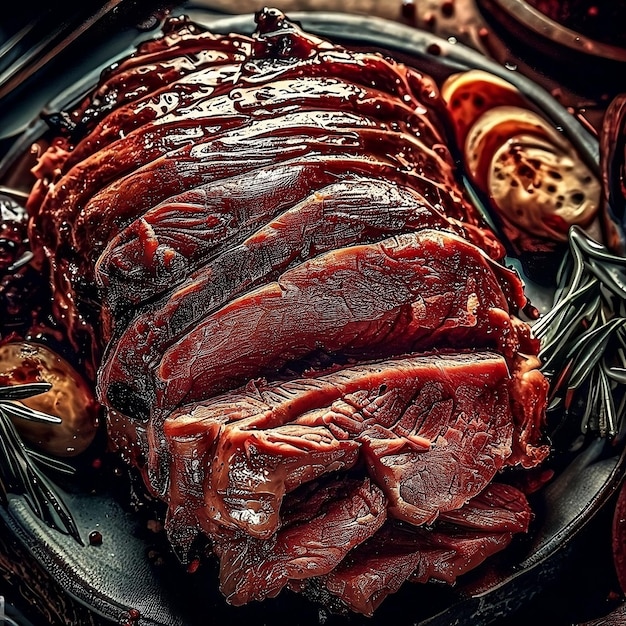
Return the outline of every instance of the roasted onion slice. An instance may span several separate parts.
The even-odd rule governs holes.
[[[38,449],[52,456],[67,457],[75,456],[86,450],[94,439],[98,426],[98,406],[92,392],[83,378],[67,361],[45,346],[25,341],[6,343],[0,347],[0,384],[14,385],[35,382],[48,382],[53,387],[47,392],[21,400],[22,404],[37,411],[61,418],[61,423],[57,424],[19,419],[15,421],[16,428],[23,438]]]

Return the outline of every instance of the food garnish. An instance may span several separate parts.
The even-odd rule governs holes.
[[[557,245],[566,242],[569,229],[573,224],[588,230],[594,237],[603,236],[596,220],[601,202],[601,186],[598,177],[582,159],[571,142],[529,104],[514,87],[499,79],[493,79],[493,86],[482,74],[471,71],[450,77],[442,89],[460,141],[465,167],[470,178],[486,197],[500,229],[515,253],[554,251]],[[458,105],[464,94],[468,103],[478,98],[481,108]]]
[[[14,420],[27,420],[44,424],[55,424],[61,422],[60,418],[43,413],[19,403],[27,399],[50,390],[50,383],[31,383],[27,384],[0,386],[0,502],[7,506],[11,494],[22,494],[36,516],[52,528],[70,535],[79,543],[83,543],[71,512],[59,494],[55,485],[41,468],[72,475],[75,469],[54,457],[42,454],[26,446],[18,433],[14,424]]]
[[[52,424],[40,421],[19,420],[14,423],[21,436],[33,446],[49,455],[63,457],[72,457],[84,452],[94,439],[98,427],[99,409],[92,392],[85,380],[67,361],[44,345],[23,341],[12,341],[0,346],[0,386],[44,382],[50,385],[50,390],[23,399],[21,403],[25,406],[45,414],[57,416],[61,422]]]

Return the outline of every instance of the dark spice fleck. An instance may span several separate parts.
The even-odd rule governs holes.
[[[441,13],[446,17],[451,17],[454,13],[455,9],[455,5],[453,0],[447,0],[441,3]]]
[[[401,14],[402,18],[408,21],[413,21],[416,16],[416,8],[414,0],[402,0],[401,9]]]

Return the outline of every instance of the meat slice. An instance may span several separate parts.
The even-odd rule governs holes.
[[[422,176],[400,168],[384,155],[381,160],[367,156],[351,157],[347,146],[343,146],[338,155],[333,153],[336,147],[327,137],[318,139],[277,136],[266,140],[262,137],[245,143],[241,151],[233,144],[223,153],[202,155],[202,146],[198,146],[200,155],[187,155],[188,159],[161,159],[153,167],[141,168],[95,196],[81,212],[71,230],[60,213],[47,213],[37,218],[39,230],[32,235],[35,242],[38,238],[50,263],[55,306],[59,316],[67,320],[71,338],[85,328],[85,322],[75,305],[82,299],[74,290],[77,275],[88,285],[92,282],[94,263],[106,244],[126,223],[170,194],[180,193],[187,184],[192,187],[200,183],[241,174],[284,159],[293,163],[298,159],[317,160],[332,173],[335,169],[361,172],[366,175],[372,175],[380,164],[381,172],[387,172],[390,179],[406,183],[410,179],[422,180]],[[424,192],[438,197],[441,190],[428,183]],[[357,153],[358,140],[354,140],[352,148]],[[97,346],[94,359],[99,360],[100,351]],[[143,193],[146,185],[151,193]],[[77,209],[68,209],[63,205],[62,211]]]
[[[286,269],[291,262],[347,245],[383,239],[392,235],[425,228],[449,230],[469,239],[479,240],[493,256],[504,252],[494,239],[488,240],[474,225],[464,225],[448,218],[409,188],[378,180],[364,178],[355,173],[360,162],[343,160],[344,171],[335,173],[328,162],[319,160],[263,169],[198,190],[196,202],[188,196],[169,200],[146,213],[111,241],[96,265],[97,280],[106,287],[107,305],[114,311],[151,299],[185,280],[200,264],[205,266],[202,272],[214,284],[235,283],[238,287],[232,294],[255,283],[246,280],[248,273],[269,280],[276,278],[271,272]],[[227,278],[213,277],[214,260],[220,263],[229,257],[234,263]],[[322,186],[342,177],[349,180]],[[188,324],[198,318],[189,315]],[[293,206],[302,196],[307,199]]]
[[[385,499],[381,491],[367,480],[341,479],[322,486],[298,501],[291,500],[285,511],[282,529],[268,540],[258,540],[244,534],[229,535],[222,532],[217,538],[213,546],[220,560],[220,588],[229,603],[239,605],[255,600],[274,597],[291,581],[299,581],[330,573],[351,550],[374,535],[386,520]]]
[[[390,514],[415,524],[431,523],[441,511],[452,511],[482,491],[510,456],[515,434],[512,413],[526,390],[511,378],[504,358],[490,353],[419,356],[352,366],[312,378],[269,384],[258,383],[173,412],[164,423],[164,435],[169,448],[159,456],[172,459],[169,482],[176,485],[176,493],[170,492],[170,531],[179,536],[186,532],[178,524],[199,524],[207,528],[224,527],[264,539],[276,532],[280,524],[280,508],[284,495],[322,472],[353,467],[358,452],[372,477],[391,500],[388,506]],[[175,513],[185,508],[200,511],[200,520],[176,519]],[[192,482],[203,485],[202,491],[194,491]],[[193,474],[183,469],[194,464]]]
[[[432,523],[441,510],[454,510],[483,488],[503,466],[511,453],[510,443],[512,439],[511,408],[503,401],[503,391],[497,384],[491,389],[455,381],[449,382],[460,386],[455,390],[446,388],[442,382],[427,387],[398,421],[390,428],[378,422],[365,430],[359,437],[370,473],[379,485],[384,485],[389,501],[389,515],[418,525]],[[417,433],[433,442],[428,455],[423,454],[405,441],[406,433]],[[475,367],[477,379],[498,378],[497,370],[492,367],[483,372],[477,363]],[[505,377],[508,373],[504,366],[498,375]],[[499,437],[493,434],[501,429],[505,429]],[[440,494],[436,500],[430,498],[433,493]]]
[[[328,129],[316,123],[314,128],[309,124],[296,130],[281,132],[274,120],[261,120],[241,128],[243,116],[235,112],[235,121],[240,128],[229,129],[229,118],[220,113],[218,127],[210,134],[206,124],[184,118],[180,126],[161,128],[161,133],[153,133],[146,137],[139,131],[90,156],[70,169],[47,195],[40,209],[42,223],[40,228],[49,245],[61,245],[64,233],[57,227],[65,222],[89,221],[90,205],[94,203],[101,212],[108,206],[111,214],[114,210],[110,200],[119,199],[123,204],[120,213],[124,223],[164,199],[200,184],[234,175],[248,171],[268,163],[304,155],[307,151],[324,150],[319,139],[326,140],[325,152],[336,150],[343,140],[351,141],[353,146],[358,145],[353,132],[340,132],[341,125]],[[125,194],[138,176],[141,181],[154,172],[158,173],[144,198]],[[233,153],[238,151],[240,144],[247,158],[239,161]],[[232,172],[228,174],[229,155],[233,155]],[[75,234],[68,233],[70,243],[78,241]],[[249,140],[254,151],[248,153],[245,147]]]
[[[411,103],[413,109],[430,113],[420,115],[414,130],[429,143],[436,142],[442,131],[436,120],[444,113],[436,85],[432,79],[383,56],[366,52],[347,53],[310,34],[299,32],[287,24],[278,31],[253,40],[232,34],[228,36],[197,32],[197,27],[185,20],[170,24],[171,31],[163,39],[144,43],[133,56],[124,61],[105,77],[95,93],[73,115],[83,127],[113,108],[114,113],[108,115],[70,155],[69,162],[76,163],[92,152],[86,146],[100,147],[142,125],[166,115],[172,103],[178,101],[178,90],[203,97],[203,86],[214,81],[210,71],[224,72],[222,66],[230,64],[236,69],[236,83],[245,88],[275,83],[279,80],[311,79],[330,76],[338,82],[358,84],[369,89],[373,86],[400,102]],[[291,42],[289,63],[276,63],[277,47],[285,45],[289,38]],[[311,63],[311,55],[324,49],[324,63]],[[194,90],[186,90],[187,84],[196,85]],[[265,92],[257,101],[268,99]],[[255,60],[244,64],[251,56]],[[169,42],[169,46],[162,46],[163,41]]]
[[[516,351],[520,337],[507,311],[515,305],[522,307],[525,300],[516,275],[496,264],[473,245],[449,233],[425,230],[375,244],[349,247],[318,256],[286,272],[278,280],[231,301],[213,313],[211,300],[203,300],[207,317],[194,319],[195,327],[170,347],[172,320],[179,319],[172,308],[140,318],[128,340],[114,342],[98,377],[102,401],[123,413],[140,416],[146,402],[168,410],[182,402],[208,397],[213,393],[242,384],[249,377],[263,375],[320,347],[331,352],[340,350],[373,355],[400,353],[415,349],[449,345],[499,348],[508,355]],[[525,351],[532,351],[532,343],[522,336]],[[189,320],[182,316],[183,324],[173,330],[184,331]],[[307,320],[306,328],[299,322],[303,315]]]
[[[434,183],[424,172],[440,171],[442,162],[432,160],[410,135],[364,128],[355,133],[353,128],[300,127],[282,132],[277,119],[267,124],[261,122],[246,127],[241,132],[233,131],[206,142],[194,144],[166,154],[120,178],[91,197],[88,202],[70,203],[74,208],[83,207],[78,215],[65,215],[66,205],[62,199],[56,221],[71,219],[74,223],[71,239],[74,248],[87,256],[101,251],[105,245],[121,228],[159,202],[188,188],[251,172],[259,168],[310,155],[329,156],[362,156],[390,162],[398,168],[397,179],[406,180],[415,179],[417,187],[429,201],[437,204],[451,189],[444,183]],[[415,161],[407,161],[403,154],[415,156]],[[444,203],[454,205],[455,195]],[[149,193],[141,194],[144,189],[150,189]]]
[[[179,103],[170,114],[159,119],[158,123],[145,125],[73,166],[50,192],[41,207],[41,216],[54,216],[57,224],[76,218],[69,210],[88,206],[91,198],[102,189],[110,196],[122,183],[126,186],[130,183],[120,176],[154,164],[157,169],[164,160],[172,165],[179,163],[210,160],[218,162],[233,151],[232,143],[242,139],[254,145],[260,135],[267,140],[255,146],[261,153],[248,153],[251,170],[262,153],[267,160],[273,154],[276,161],[289,158],[281,152],[293,145],[308,146],[309,151],[317,150],[315,140],[323,131],[330,135],[326,141],[337,150],[344,142],[348,152],[356,150],[392,155],[399,154],[432,184],[432,180],[441,180],[441,186],[453,187],[451,163],[412,133],[400,132],[401,126],[410,122],[411,110],[393,116],[399,120],[396,132],[378,127],[380,137],[375,133],[369,142],[353,129],[349,135],[332,133],[346,125],[342,118],[356,115],[360,118],[371,116],[376,120],[389,114],[385,109],[397,105],[386,96],[352,85],[345,86],[345,93],[339,93],[335,81],[331,90],[327,79],[317,86],[324,98],[316,90],[315,81],[302,80],[301,97],[297,97],[297,86],[290,82],[286,85],[274,84],[264,89],[271,92],[260,95],[257,89],[242,90],[215,98],[207,97],[186,107]],[[167,181],[173,190],[161,199],[172,195],[174,189],[184,181],[184,188],[193,183],[188,171],[181,169],[182,179]],[[341,114],[337,101],[353,101],[350,109]],[[391,132],[399,143],[394,148],[384,141]],[[297,112],[293,113],[293,97],[302,101]],[[165,181],[156,180],[151,199]],[[89,223],[89,210],[85,211],[84,220]],[[103,186],[114,180],[111,190]],[[214,176],[206,181],[218,179],[219,168]],[[294,135],[289,140],[285,145],[285,135]],[[210,92],[210,85],[202,87]],[[119,209],[120,217],[126,213]],[[336,114],[329,115],[328,108]]]
[[[530,509],[524,495],[513,488],[505,485],[494,484],[462,508],[458,516],[473,520],[476,516],[484,519],[485,511],[489,510],[490,525],[484,529],[455,527],[443,524],[431,530],[411,527],[392,522],[386,524],[374,537],[351,552],[343,562],[321,581],[327,590],[338,597],[353,610],[370,616],[388,595],[396,592],[405,581],[424,582],[435,580],[453,583],[458,577],[477,566],[490,556],[508,546],[514,533],[527,531],[531,518]],[[513,507],[514,515],[510,512],[509,507]]]
[[[260,283],[276,279],[278,274],[302,259],[355,243],[375,241],[390,235],[436,227],[470,235],[476,232],[474,227],[450,221],[411,190],[380,181],[357,179],[331,185],[270,221],[238,246],[227,247],[220,238],[213,248],[226,250],[212,258],[207,254],[205,264],[164,301],[151,304],[117,336],[107,357],[101,377],[109,376],[107,387],[122,382],[122,375],[129,379],[138,378],[138,383],[146,379],[138,374],[156,362],[160,354],[198,321],[233,298]],[[117,312],[122,294],[134,301],[160,291],[156,283],[164,288],[176,284],[176,276],[171,276],[170,271],[183,275],[186,259],[172,251],[168,254],[154,239],[154,229],[147,235],[132,242],[134,255],[126,249],[120,258],[112,251],[101,258],[100,275],[108,272],[109,306]],[[239,215],[248,211],[270,211],[280,202],[281,192],[277,191],[264,200],[254,203],[248,201],[247,186],[226,204],[231,207],[239,197],[243,198]],[[292,166],[274,173],[267,172],[257,181],[261,184],[268,179],[274,183],[284,175],[285,182],[300,172]],[[146,275],[151,265],[145,259],[152,252],[158,260],[168,258],[167,263],[159,264],[152,282]],[[133,358],[139,348],[145,350],[141,360]],[[109,269],[114,262],[124,263],[124,268]],[[170,220],[182,230],[182,226],[174,214]],[[222,197],[223,186],[217,186],[217,196]],[[226,227],[218,225],[215,230],[223,231]],[[164,264],[167,271],[159,271]]]
[[[217,449],[211,463],[211,473],[206,487],[210,490],[216,485],[220,490],[214,498],[206,494],[207,508],[204,515],[211,519],[209,526],[234,524],[245,529],[248,536],[267,538],[278,529],[280,506],[284,496],[302,484],[329,473],[349,469],[355,464],[358,458],[359,444],[353,440],[337,438],[327,426],[314,426],[286,424],[266,429],[257,429],[248,421],[244,424],[228,424],[220,434]]]
[[[181,403],[201,399],[240,385],[250,378],[268,373],[319,348],[334,352],[376,356],[444,346],[470,346],[497,349],[509,357],[520,348],[520,340],[508,314],[509,304],[500,283],[514,278],[473,245],[452,234],[428,229],[374,244],[349,247],[321,255],[286,272],[277,280],[237,298],[201,321],[186,335],[165,351],[156,371],[157,406],[168,411]],[[114,381],[105,369],[106,392]]]
[[[135,131],[171,114],[176,108],[189,107],[201,96],[209,97],[227,90],[240,78],[241,62],[245,57],[242,50],[233,41],[219,49],[206,51],[191,59],[167,61],[161,62],[161,76],[156,81],[154,72],[147,71],[145,66],[128,70],[125,77],[123,73],[115,75],[109,86],[102,90],[103,97],[108,97],[107,91],[116,87],[115,83],[126,83],[124,91],[115,93],[123,97],[107,103],[107,108],[86,109],[79,124],[89,124],[99,117],[104,117],[76,146],[64,164],[64,172],[69,171],[72,167]],[[102,115],[107,109],[111,111],[107,116]],[[184,127],[185,123],[182,118],[178,119]],[[195,118],[188,116],[191,123]],[[167,80],[176,77],[178,81]],[[189,74],[189,78],[181,78]],[[130,84],[129,79],[136,84]]]
[[[384,393],[363,390],[345,395],[328,407],[307,410],[295,423],[309,425],[330,424],[361,443],[361,455],[373,480],[383,489],[388,499],[389,515],[415,525],[431,524],[441,515],[459,509],[465,502],[479,493],[505,465],[521,463],[531,466],[544,459],[548,451],[538,438],[524,460],[511,454],[522,434],[514,426],[519,416],[519,405],[535,399],[535,389],[529,389],[518,376],[511,377],[504,358],[466,353],[438,362],[433,356],[423,361],[424,370],[417,373],[408,399],[399,398],[392,381],[380,383]]]
[[[348,396],[327,412],[322,419],[333,423],[336,417],[349,433],[355,431],[371,476],[383,489],[389,501],[389,515],[416,525],[430,524],[444,511],[454,510],[479,493],[505,464],[511,453],[513,435],[508,370],[503,359],[482,361],[473,357],[470,378],[467,369],[455,373],[454,368],[444,366],[432,375],[421,375],[413,388],[410,403],[400,404],[393,395],[389,398],[384,395],[372,398],[362,393]],[[430,441],[430,447],[425,451],[421,440]],[[388,402],[392,402],[396,411],[389,411]]]
[[[185,71],[176,80],[138,100],[134,98],[125,106],[118,108],[99,123],[69,156],[66,169],[116,140],[142,127],[142,132],[160,132],[159,126],[213,120],[214,128],[220,128],[223,120],[237,119],[242,123],[253,114],[256,119],[270,115],[277,118],[293,108],[293,103],[285,101],[286,89],[273,90],[277,83],[289,81],[298,92],[298,81],[311,86],[308,91],[303,88],[299,104],[300,110],[332,108],[337,91],[350,94],[360,93],[360,113],[378,120],[394,119],[401,127],[405,121],[410,123],[416,135],[422,137],[427,146],[434,143],[442,132],[434,116],[416,113],[440,105],[437,89],[431,79],[414,72],[410,74],[391,60],[369,53],[361,53],[353,57],[329,49],[325,63],[311,64],[309,59],[284,65],[242,63],[250,47],[243,42],[230,57],[223,52],[227,47],[222,41],[212,55],[206,52],[199,59],[190,61],[198,66],[192,73]],[[180,59],[176,68],[167,68],[163,76],[174,75],[181,71]],[[392,119],[389,109],[390,105],[397,107]],[[237,83],[237,91],[229,95],[233,83]],[[138,71],[135,67],[130,76],[136,80]],[[332,78],[333,88],[329,88],[328,76]]]
[[[157,154],[194,140],[199,141],[207,134],[242,123],[243,115],[224,115],[223,121],[191,114],[195,102],[206,100],[230,89],[240,76],[241,64],[218,55],[212,62],[205,60],[206,67],[137,101],[117,109],[102,120],[68,156],[62,171],[70,176],[67,180],[74,181],[85,168],[94,177],[99,167],[103,169],[102,183],[106,178],[107,170],[121,173],[132,166],[132,158],[113,164],[106,160],[116,148],[144,162],[151,160]]]
[[[107,122],[100,122],[100,126],[107,126],[112,134],[120,124],[119,117],[111,117],[110,113],[126,104],[142,98],[163,88],[185,76],[212,65],[237,61],[243,62],[251,53],[253,43],[251,38],[233,33],[224,35],[204,31],[184,17],[169,19],[163,37],[147,40],[139,45],[135,53],[102,73],[99,85],[71,114],[71,119],[82,129],[87,129],[100,140],[95,124],[104,117],[108,117]],[[94,145],[105,145],[98,140]],[[132,117],[132,109],[126,117]]]
[[[458,509],[440,514],[440,521],[458,527],[485,532],[526,532],[533,518],[532,512],[525,496],[519,489],[505,483],[492,482],[478,495],[467,504]]]
[[[167,522],[168,533],[181,545],[186,545],[195,535],[200,528],[211,536],[219,535],[224,527],[233,530],[244,529],[248,536],[266,540],[275,533],[281,524],[279,512],[284,496],[302,485],[328,474],[350,469],[358,460],[359,444],[352,440],[337,438],[327,426],[302,426],[287,424],[254,432],[232,428],[222,432],[219,424],[208,424],[208,431],[192,438],[179,437],[169,445],[172,452],[171,475],[176,482],[168,497],[170,503]],[[218,440],[222,451],[231,444],[234,453],[223,461],[225,468],[215,463],[213,455]],[[224,492],[213,494],[206,491],[213,488],[213,484],[223,484]],[[193,439],[194,447],[200,439],[204,447],[193,452],[189,442]],[[220,474],[213,479],[207,474],[216,467]],[[184,475],[193,467],[192,475]],[[201,484],[200,492],[193,487]],[[191,450],[193,459],[188,454]]]

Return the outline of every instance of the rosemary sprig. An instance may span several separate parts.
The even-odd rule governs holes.
[[[39,466],[71,475],[75,469],[61,461],[30,449],[23,442],[13,423],[12,418],[18,418],[47,423],[61,423],[60,419],[25,406],[18,401],[49,390],[51,386],[47,383],[32,383],[30,384],[0,387],[0,503],[7,506],[9,493],[22,495],[35,515],[50,527],[73,537],[79,544],[84,545],[72,514],[53,484],[46,476]]]
[[[563,412],[565,419],[580,419],[580,432],[614,438],[624,427],[624,405],[626,392],[626,259],[612,254],[606,248],[589,237],[579,227],[572,227],[569,238],[570,249],[559,268],[553,308],[533,326],[535,334],[541,341],[542,370],[551,381],[549,412],[557,410]]]

